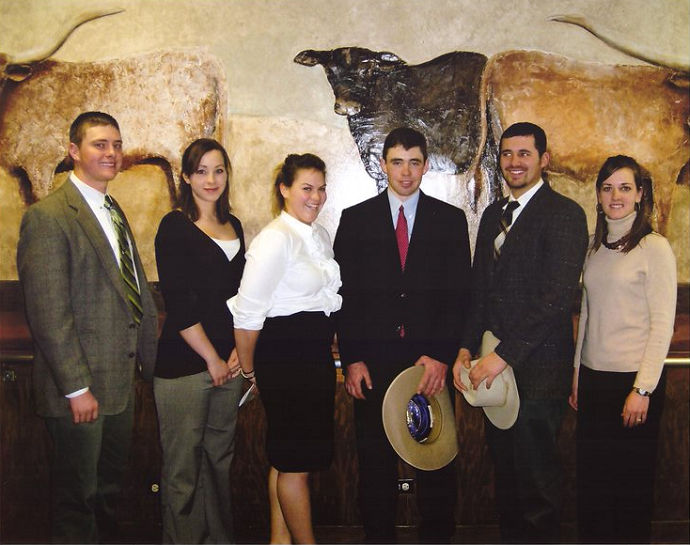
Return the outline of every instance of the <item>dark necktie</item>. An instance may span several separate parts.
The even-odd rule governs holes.
[[[395,230],[398,247],[400,258],[401,267],[404,271],[409,245],[408,230],[408,226],[404,211],[403,205],[401,205],[399,209],[399,213]]]
[[[120,271],[125,284],[126,293],[132,310],[135,322],[139,324],[143,315],[141,299],[134,270],[134,266],[131,249],[129,243],[123,219],[113,202],[112,198],[106,193],[104,207],[109,210],[113,223],[118,242],[120,261]]]
[[[520,206],[519,201],[510,201],[507,205],[500,219],[500,230],[494,241],[494,259],[497,260],[500,256],[502,246],[513,222],[513,211]]]
[[[401,266],[402,270],[404,271],[409,246],[408,231],[408,226],[404,211],[403,205],[401,204],[395,230],[399,253]],[[398,328],[398,333],[401,338],[405,336],[405,331],[404,324],[401,324]]]

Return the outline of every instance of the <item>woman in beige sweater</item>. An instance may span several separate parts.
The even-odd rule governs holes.
[[[664,364],[673,332],[677,290],[675,259],[667,240],[652,229],[653,196],[651,179],[634,159],[624,156],[607,158],[597,178],[597,224],[584,267],[583,292],[570,405],[577,411],[577,459],[578,527],[580,542],[619,543],[650,542],[656,454],[660,420],[665,394]]]

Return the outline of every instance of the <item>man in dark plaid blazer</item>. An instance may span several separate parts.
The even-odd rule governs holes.
[[[498,429],[485,419],[486,440],[495,464],[495,491],[502,541],[507,542],[558,542],[564,480],[557,452],[556,439],[567,404],[571,381],[574,351],[572,311],[588,242],[586,215],[578,204],[554,191],[543,179],[542,172],[549,162],[545,132],[532,123],[515,123],[502,134],[500,145],[500,167],[511,194],[487,207],[480,222],[472,272],[472,301],[454,369],[455,385],[465,389],[460,380],[460,366],[469,367],[471,358],[478,349],[484,332],[491,331],[500,341],[494,351],[484,356],[469,375],[474,388],[485,379],[489,387],[494,379],[509,364],[514,370],[521,403],[518,419],[509,430]],[[506,233],[501,231],[501,217],[512,200],[512,222]]]

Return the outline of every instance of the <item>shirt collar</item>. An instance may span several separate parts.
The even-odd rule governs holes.
[[[512,192],[509,196],[509,202],[514,200],[518,201],[520,205],[520,209],[524,208],[531,199],[536,193],[544,184],[543,179],[540,179],[532,188],[520,196],[519,198],[515,199],[512,196]]]
[[[103,207],[105,200],[105,194],[90,186],[79,179],[74,172],[70,172],[70,179],[75,186],[79,191],[92,209],[96,208]]]
[[[284,222],[300,236],[305,239],[311,239],[314,232],[315,232],[316,228],[314,224],[309,225],[302,222],[292,216],[284,210],[282,210],[280,216],[283,222]]]
[[[404,205],[405,214],[408,218],[412,215],[415,215],[420,196],[420,190],[418,189],[404,201],[401,201],[397,195],[388,187],[387,194],[392,216],[397,219],[400,206]]]

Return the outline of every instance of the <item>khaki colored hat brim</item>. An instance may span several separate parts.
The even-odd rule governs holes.
[[[514,373],[512,368],[509,364],[494,380],[490,389],[486,389],[486,381],[482,382],[477,390],[472,389],[469,379],[469,373],[471,369],[461,368],[461,381],[470,389],[462,392],[467,402],[474,407],[482,407],[487,417],[493,425],[500,429],[506,430],[513,426],[517,419],[519,413],[520,401]],[[487,331],[484,335],[480,352],[482,357],[494,351],[499,342],[491,332]],[[472,360],[471,368],[475,367],[479,360]]]
[[[383,401],[382,415],[385,432],[396,453],[405,461],[417,469],[426,470],[437,470],[447,465],[456,457],[458,450],[455,416],[447,389],[445,389],[429,401],[432,408],[440,409],[440,414],[434,414],[434,432],[425,442],[419,443],[411,435],[407,426],[406,415],[408,402],[416,393],[417,388],[425,370],[423,366],[415,366],[407,369],[398,375],[388,388]]]

